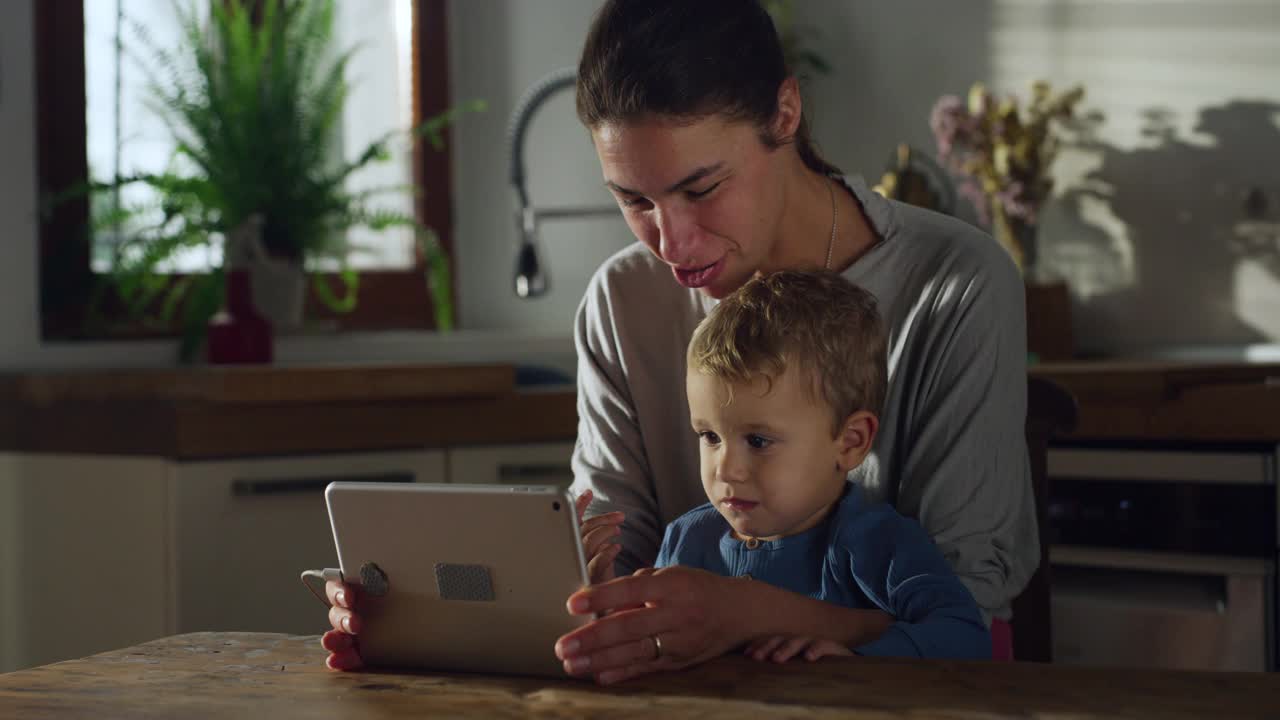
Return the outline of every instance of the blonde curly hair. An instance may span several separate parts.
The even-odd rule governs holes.
[[[734,384],[747,384],[763,376],[769,386],[793,364],[811,377],[809,387],[813,401],[826,403],[832,412],[834,435],[847,417],[862,409],[880,415],[887,386],[887,340],[874,296],[831,271],[781,271],[752,279],[718,304],[696,329],[688,347],[687,367]]]

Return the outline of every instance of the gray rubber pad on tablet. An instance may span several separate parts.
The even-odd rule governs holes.
[[[478,601],[494,601],[495,597],[489,568],[479,565],[437,563],[434,567],[440,598],[447,600]]]

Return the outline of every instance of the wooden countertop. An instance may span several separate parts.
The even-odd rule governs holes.
[[[1069,439],[1089,441],[1133,440],[1158,442],[1251,443],[1280,443],[1280,364],[1217,364],[1118,362],[1077,362],[1038,365],[1029,372],[1055,381],[1072,393],[1079,405],[1079,423]]]
[[[576,403],[573,388],[525,393],[516,387],[514,367],[498,365],[470,366],[270,367],[0,374],[0,451],[161,456],[181,460],[532,442],[572,441],[576,434]],[[1078,398],[1079,424],[1067,442],[1236,443],[1280,443],[1280,364],[1230,365],[1078,362],[1037,365],[1030,373],[1057,381]]]
[[[353,451],[369,451],[484,444],[573,440],[576,433],[576,403],[573,391],[523,392],[516,388],[514,367],[503,365],[468,366],[254,367],[12,374],[0,377],[0,450],[41,453],[72,453],[161,456],[179,460]]]
[[[1163,718],[1273,718],[1280,714],[1280,675],[1074,668],[1020,663],[922,661],[844,658],[777,666],[730,655],[687,671],[642,678],[607,689],[583,681],[427,673],[336,673],[325,670],[318,638],[248,633],[201,633],[173,637],[81,659],[0,675],[0,717],[39,720],[70,717],[115,718],[342,718],[350,720],[410,717],[511,718],[539,717],[676,718],[691,717],[728,719],[857,717],[881,720],[908,718]]]

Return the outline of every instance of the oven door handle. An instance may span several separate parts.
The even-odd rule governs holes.
[[[1251,558],[1183,553],[1150,552],[1064,545],[1050,547],[1050,563],[1070,566],[1225,576],[1265,576],[1274,572],[1274,562],[1264,558]]]

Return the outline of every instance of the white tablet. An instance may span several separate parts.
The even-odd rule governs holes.
[[[584,556],[571,494],[555,487],[442,484],[333,482],[326,488],[326,499],[341,570],[345,581],[361,587],[357,608],[364,622],[358,641],[361,656],[367,665],[565,677],[562,664],[555,656],[554,645],[558,637],[591,620],[589,616],[571,616],[565,608],[568,595],[588,584]]]

